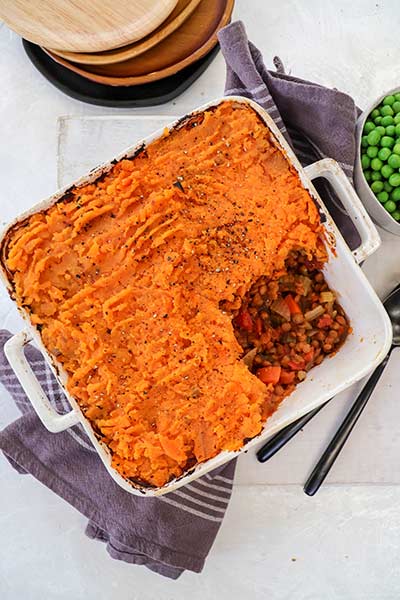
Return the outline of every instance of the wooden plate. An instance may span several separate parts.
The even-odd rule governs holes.
[[[43,76],[62,92],[82,102],[102,106],[123,108],[134,107],[144,107],[158,105],[172,100],[188,88],[205,70],[219,51],[218,45],[203,58],[174,75],[161,80],[142,85],[117,87],[113,86],[98,84],[80,76],[52,60],[40,47],[23,39],[24,48],[30,60]]]
[[[191,16],[185,21],[181,27],[162,42],[147,52],[133,59],[110,65],[84,65],[78,66],[58,56],[44,48],[47,53],[57,62],[84,77],[101,84],[117,86],[145,84],[149,82],[158,80],[176,73],[203,57],[217,44],[217,32],[229,22],[235,0],[202,0]]]
[[[85,53],[67,52],[59,50],[51,49],[53,53],[74,63],[91,65],[108,64],[112,64],[136,57],[150,49],[174,32],[179,27],[180,27],[196,8],[201,0],[178,0],[176,7],[163,23],[153,32],[143,39],[131,44],[115,49],[97,53]]]
[[[23,37],[40,45],[75,52],[94,52],[107,50],[129,44],[148,35],[162,23],[176,6],[178,0],[87,0],[83,1],[71,0],[0,0],[0,19],[4,20],[8,26]]]

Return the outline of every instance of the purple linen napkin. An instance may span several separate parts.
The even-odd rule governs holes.
[[[132,495],[120,488],[109,475],[81,426],[77,425],[63,432],[55,434],[48,432],[38,418],[7,361],[3,348],[11,334],[3,329],[0,333],[0,379],[23,415],[0,432],[0,448],[13,467],[21,474],[28,473],[68,502],[89,519],[85,532],[89,537],[106,543],[107,550],[112,557],[133,564],[143,565],[160,574],[175,579],[186,569],[200,572],[223,519],[231,494],[236,460],[231,462],[178,490],[160,498],[145,498]],[[29,344],[26,348],[26,355],[40,383],[54,407],[61,414],[71,409],[62,391],[40,352]]]
[[[260,52],[248,39],[242,21],[232,22],[218,33],[219,43],[227,65],[227,76],[225,90],[225,95],[238,95],[252,99],[265,108],[283,134],[292,146],[301,163],[305,166],[322,158],[328,157],[336,159],[353,184],[353,171],[356,155],[356,140],[355,133],[357,114],[357,108],[351,97],[339,91],[293,77],[285,74],[280,59],[275,57],[274,62],[278,72],[268,71],[265,66]],[[318,182],[317,187],[330,213],[351,249],[357,248],[361,241],[358,233],[341,202],[327,183]]]

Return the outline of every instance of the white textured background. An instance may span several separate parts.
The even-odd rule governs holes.
[[[29,477],[16,476],[2,457],[0,463],[0,600],[107,599],[136,600],[227,599],[314,600],[397,600],[400,593],[400,393],[399,356],[395,356],[385,377],[325,485],[314,499],[304,496],[301,486],[357,390],[351,390],[326,408],[293,442],[267,464],[260,466],[251,453],[240,459],[237,483],[225,520],[202,575],[185,574],[176,582],[170,582],[143,569],[109,560],[102,545],[83,536],[84,518]],[[235,16],[244,20],[251,40],[262,50],[268,66],[276,53],[282,58],[288,72],[351,93],[361,107],[383,91],[400,84],[398,36],[400,29],[400,4],[398,0],[359,0],[330,2],[323,0],[236,0]],[[58,118],[62,115],[84,116],[148,114],[175,115],[184,113],[223,92],[224,64],[220,55],[196,83],[175,101],[155,109],[115,110],[86,105],[66,97],[44,80],[26,59],[19,38],[0,24],[0,180],[0,221],[5,222],[30,204],[54,191],[57,177]],[[365,270],[381,296],[400,279],[399,240],[385,233],[381,250],[367,261]],[[0,291],[0,325],[16,331],[19,324],[4,293]],[[0,428],[17,414],[4,391],[0,397]]]

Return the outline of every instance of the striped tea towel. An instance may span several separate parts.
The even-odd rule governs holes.
[[[355,134],[357,114],[357,108],[352,98],[344,93],[287,75],[279,58],[275,57],[274,62],[277,72],[269,71],[265,67],[261,53],[248,39],[242,21],[236,21],[222,29],[217,36],[227,65],[227,77],[224,95],[240,95],[254,100],[268,112],[293,148],[301,163],[305,166],[322,158],[328,157],[336,159],[353,184],[353,171],[356,154],[356,139]],[[341,202],[326,182],[319,182],[316,186],[330,213],[351,249],[356,249],[361,241],[358,233]]]
[[[0,379],[23,415],[0,433],[0,448],[13,467],[21,474],[29,473],[72,505],[88,519],[86,533],[89,537],[106,543],[107,550],[112,557],[132,564],[143,565],[160,574],[175,579],[186,569],[200,572],[223,519],[231,494],[235,465],[234,461],[177,490],[159,498],[145,498],[132,495],[120,488],[109,475],[80,424],[58,434],[49,433],[40,422],[6,359],[3,349],[5,343],[11,334],[3,329],[0,333]],[[62,414],[70,410],[67,400],[40,352],[29,344],[26,348],[26,355],[40,383],[54,407]]]

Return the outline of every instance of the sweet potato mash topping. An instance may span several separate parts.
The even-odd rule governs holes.
[[[277,404],[271,398],[272,384],[265,384],[248,370],[241,358],[243,351],[235,336],[229,307],[239,307],[241,299],[260,276],[284,273],[284,262],[291,250],[300,248],[321,261],[326,260],[318,212],[308,192],[302,187],[297,174],[273,142],[265,125],[253,110],[236,102],[227,101],[189,120],[130,159],[122,159],[94,183],[74,188],[48,210],[32,215],[9,232],[4,258],[19,304],[29,308],[32,322],[39,326],[45,347],[61,362],[68,375],[67,387],[112,453],[114,467],[125,476],[157,487],[223,450],[238,450],[246,439],[257,435]]]

